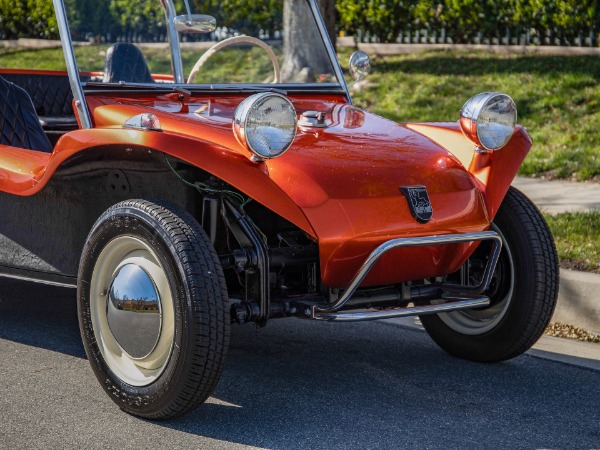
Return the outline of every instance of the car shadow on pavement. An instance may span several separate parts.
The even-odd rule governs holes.
[[[89,403],[80,413],[94,416],[94,429],[102,430],[118,421],[123,433],[133,439],[145,439],[157,446],[230,448],[236,445],[270,448],[593,448],[599,447],[598,407],[600,396],[600,372],[575,367],[525,355],[501,364],[485,365],[453,358],[442,351],[422,331],[387,322],[348,323],[338,324],[287,319],[271,321],[264,329],[234,326],[227,363],[219,386],[207,403],[183,417],[165,422],[151,422],[128,417],[105,397],[95,406]],[[9,281],[0,281],[0,338],[59,352],[85,359],[79,335],[74,290],[44,287]]]
[[[79,358],[86,358],[79,331],[77,316],[76,290],[7,279],[0,279],[0,338],[62,353]]]
[[[600,373],[525,356],[501,364],[485,365],[457,359],[445,354],[432,343],[424,332],[384,323],[332,324],[293,320],[269,323],[266,329],[234,328],[228,363],[221,382],[210,402],[180,419],[158,425],[220,440],[267,448],[464,448],[551,447],[596,446],[600,443],[600,431],[597,425],[597,411],[600,394]]]

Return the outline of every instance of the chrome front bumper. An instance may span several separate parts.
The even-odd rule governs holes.
[[[316,306],[312,307],[311,317],[316,320],[339,321],[359,321],[391,318],[447,312],[478,307],[488,306],[491,300],[483,294],[490,284],[500,253],[502,245],[501,237],[495,231],[485,231],[485,232],[393,239],[382,244],[372,252],[353,278],[349,286],[335,303],[326,308]],[[492,250],[480,284],[476,286],[466,286],[447,284],[442,287],[446,293],[439,298],[440,303],[421,306],[399,308],[397,307],[373,311],[341,311],[347,303],[378,260],[386,253],[397,248],[473,242],[487,240],[492,241]]]

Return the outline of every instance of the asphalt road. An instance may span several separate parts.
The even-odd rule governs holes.
[[[479,448],[600,448],[600,372],[524,355],[509,362],[493,365],[481,365],[452,358],[437,348],[423,332],[393,323],[326,324],[289,319],[271,322],[264,330],[234,326],[230,353],[222,381],[210,401],[191,414],[175,421],[156,423],[136,419],[120,411],[103,392],[88,366],[78,332],[74,291],[0,279],[0,448],[232,448],[249,446],[269,448]]]

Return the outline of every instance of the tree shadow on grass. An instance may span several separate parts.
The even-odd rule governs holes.
[[[447,75],[455,75],[459,76],[495,74],[525,74],[546,75],[559,74],[592,75],[596,80],[600,80],[600,57],[596,56],[531,56],[533,55],[503,57],[493,56],[482,53],[471,54],[434,52],[415,57],[399,60],[393,57],[386,57],[375,60],[374,67],[379,71],[395,71],[412,74]]]

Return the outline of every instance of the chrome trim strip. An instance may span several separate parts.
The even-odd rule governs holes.
[[[77,278],[64,276],[41,272],[32,271],[24,269],[17,269],[4,266],[0,266],[0,277],[25,281],[60,287],[73,288],[77,288]]]
[[[193,93],[208,93],[251,94],[265,92],[273,92],[283,94],[344,94],[346,93],[338,83],[317,83],[295,84],[281,84],[276,87],[266,87],[265,85],[249,84],[198,84],[188,85],[186,84],[182,86],[173,84],[140,84],[139,86],[129,85],[119,85],[112,83],[106,83],[88,82],[83,84],[85,94],[102,93],[165,93],[176,92],[185,86],[185,89]]]
[[[68,22],[63,0],[53,0],[61,41],[69,78],[70,84],[74,98],[74,105],[78,112],[81,127],[85,129],[92,128],[92,124],[89,110],[86,103],[79,76],[79,71],[74,53],[70,31],[68,26]]]
[[[176,11],[172,0],[160,0],[163,7],[167,24],[166,27],[170,45],[172,63],[172,67],[174,78],[174,82],[177,84],[185,84],[185,79],[183,69],[180,47],[179,35],[174,26],[174,20],[176,16]]]
[[[490,299],[484,296],[477,298],[471,298],[447,297],[443,299],[452,303],[447,303],[436,305],[428,305],[416,307],[402,308],[394,308],[378,311],[348,312],[318,313],[314,318],[319,320],[336,321],[361,321],[387,319],[430,314],[434,314],[486,306],[490,305]]]
[[[343,294],[334,304],[327,308],[312,307],[312,319],[322,319],[324,314],[336,313],[347,303],[378,260],[386,253],[396,248],[448,244],[454,244],[488,240],[493,241],[493,249],[485,270],[482,282],[478,287],[469,287],[454,285],[444,285],[444,289],[480,294],[489,286],[500,252],[502,245],[501,237],[495,231],[487,231],[483,232],[432,236],[393,239],[378,246],[369,256],[358,271]]]
[[[353,103],[349,90],[336,54],[335,49],[331,41],[319,9],[316,0],[308,0],[316,22],[319,29],[335,72],[337,80],[344,90],[347,96],[348,102],[351,106]]]

